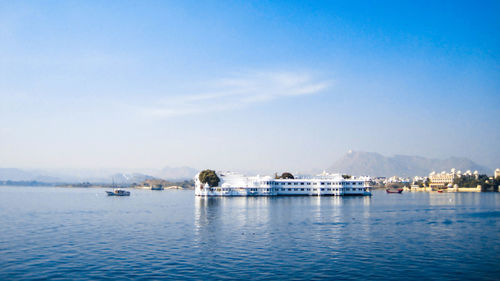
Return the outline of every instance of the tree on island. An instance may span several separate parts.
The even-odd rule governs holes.
[[[294,177],[291,173],[287,172],[285,172],[278,178],[283,179],[294,179]]]
[[[350,179],[351,177],[351,175],[350,175],[345,174],[341,176],[345,179]]]
[[[214,187],[219,185],[220,180],[215,171],[207,169],[208,170],[203,170],[199,175],[199,179],[203,184],[208,183],[210,187]]]

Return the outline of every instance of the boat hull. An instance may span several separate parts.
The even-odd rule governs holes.
[[[403,189],[399,189],[395,190],[386,189],[386,192],[389,193],[395,193],[399,194],[403,192]]]
[[[127,191],[122,193],[117,193],[110,191],[106,191],[107,195],[110,196],[130,196],[130,192]]]

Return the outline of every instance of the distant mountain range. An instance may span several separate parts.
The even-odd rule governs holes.
[[[470,170],[472,171],[477,170],[482,173],[492,174],[492,170],[486,167],[480,165],[467,158],[452,157],[445,159],[432,159],[419,156],[397,155],[391,157],[387,157],[377,153],[372,152],[350,151],[328,168],[328,171],[333,172],[346,173],[354,175],[387,176],[386,177],[397,175],[406,177],[417,176],[425,176],[434,171],[439,172],[444,171],[448,171],[452,168],[463,171]]]
[[[97,183],[138,183],[150,179],[161,179],[173,181],[179,181],[193,178],[198,170],[188,167],[166,167],[162,169],[141,171],[137,172],[133,171],[123,171],[108,169],[70,169],[48,170],[35,170],[11,168],[0,168],[0,181],[34,181],[56,183],[90,182]]]
[[[394,175],[407,177],[416,176],[425,176],[432,172],[448,171],[452,168],[464,171],[469,170],[473,171],[477,170],[481,173],[492,174],[493,170],[478,164],[467,158],[452,157],[445,159],[432,159],[419,156],[396,155],[389,157],[373,152],[350,151],[334,163],[327,171],[337,173],[344,173],[356,175],[384,176],[389,177]],[[34,181],[52,183],[74,183],[81,182],[104,183],[139,183],[146,180],[159,179],[174,181],[191,180],[199,170],[189,167],[164,167],[166,168],[135,171],[123,171],[108,169],[70,169],[48,170],[33,170],[10,168],[0,168],[0,181]]]
[[[60,179],[57,177],[46,175],[43,171],[35,170],[25,170],[13,168],[0,168],[0,180],[23,181],[31,181],[50,182],[54,182]]]

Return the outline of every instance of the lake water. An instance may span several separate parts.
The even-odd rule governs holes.
[[[414,193],[390,194],[375,190],[372,197],[280,197],[258,198],[195,198],[193,191],[160,191],[132,190],[131,197],[107,197],[103,189],[32,187],[0,187],[0,279],[167,279],[296,279],[387,280],[396,279],[417,280],[428,279],[451,280],[500,280],[500,193]]]

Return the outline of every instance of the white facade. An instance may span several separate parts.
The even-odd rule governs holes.
[[[494,173],[494,178],[500,177],[500,169],[496,169]]]
[[[361,195],[371,195],[369,188],[370,177],[364,177],[345,179],[339,174],[332,175],[326,174],[314,177],[300,177],[293,179],[275,179],[269,176],[260,176],[248,177],[240,174],[228,172],[216,172],[220,180],[218,187],[211,187],[207,184],[204,184],[199,181],[199,174],[195,176],[195,195],[200,196],[267,196],[290,195],[326,196]]]
[[[459,176],[459,175],[456,170],[454,168],[450,170],[450,173],[447,173],[444,171],[440,173],[433,172],[429,174],[430,186],[432,188],[437,188],[448,187],[448,185],[452,185],[454,181],[455,178]]]

